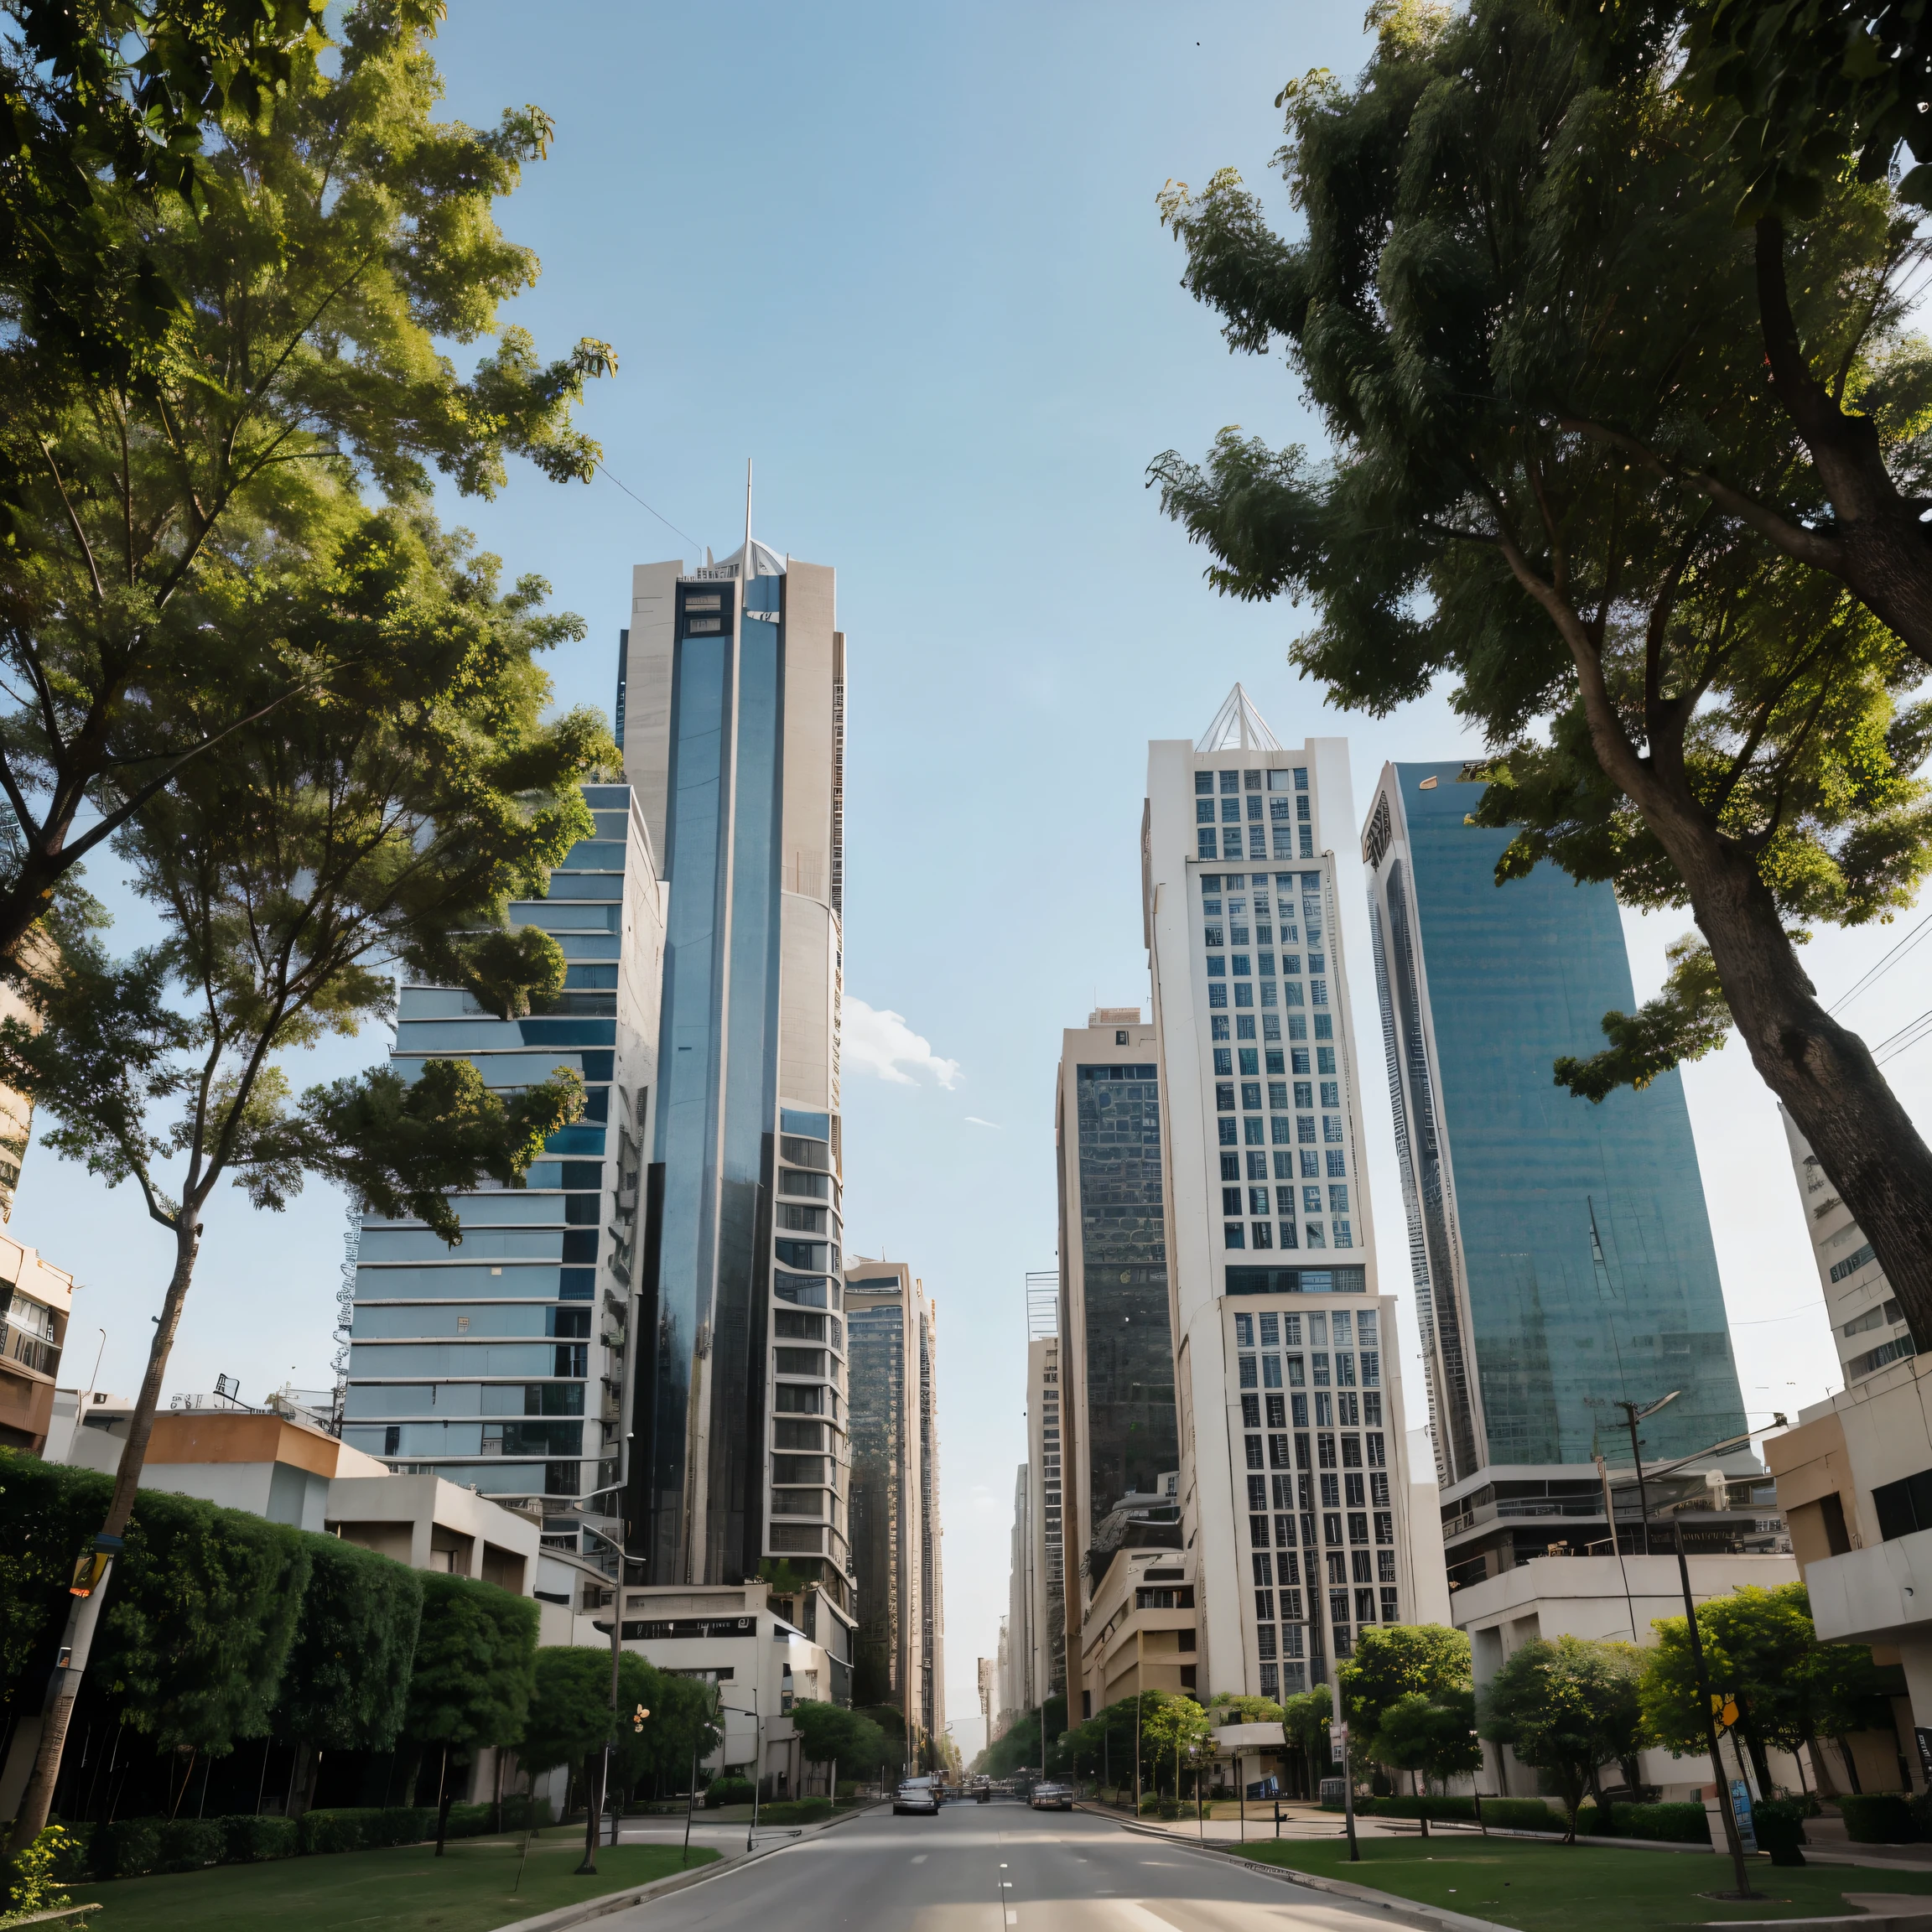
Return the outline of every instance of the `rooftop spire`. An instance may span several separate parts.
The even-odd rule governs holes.
[[[1278,751],[1282,748],[1240,684],[1237,682],[1196,747],[1197,753],[1204,754],[1231,750]]]

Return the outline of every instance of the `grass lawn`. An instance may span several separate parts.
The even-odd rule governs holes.
[[[1758,1859],[1748,1868],[1763,1900],[1726,1903],[1700,1895],[1732,1887],[1732,1869],[1727,1858],[1670,1852],[1556,1846],[1459,1835],[1420,1839],[1361,1839],[1362,1862],[1351,1865],[1345,1841],[1250,1844],[1247,1854],[1264,1862],[1348,1881],[1531,1932],[1619,1932],[1754,1919],[1817,1916],[1846,1912],[1845,1891],[1932,1893],[1932,1873],[1817,1865],[1782,1870]]]
[[[580,1899],[644,1883],[680,1870],[679,1848],[631,1845],[600,1849],[596,1878],[573,1876],[582,1852],[582,1835],[558,1831],[532,1838],[517,1889],[521,1836],[451,1842],[439,1862],[429,1846],[314,1856],[70,1888],[75,1903],[100,1900],[104,1909],[85,1923],[104,1932],[254,1932],[275,1921],[318,1932],[483,1932]],[[692,1847],[692,1866],[716,1861],[716,1851]]]

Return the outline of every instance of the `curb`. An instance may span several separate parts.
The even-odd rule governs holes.
[[[1241,1857],[1239,1847],[1225,1849],[1210,1845],[1193,1844],[1159,1829],[1116,1818],[1114,1821],[1123,1830],[1158,1838],[1192,1855],[1223,1860],[1239,1858],[1244,1867],[1267,1877],[1376,1909],[1388,1914],[1388,1922],[1407,1925],[1420,1932],[1514,1932],[1514,1929],[1461,1913],[1403,1898],[1347,1881],[1335,1880]],[[1105,1816],[1104,1811],[1092,1811],[1089,1815]]]
[[[680,1872],[644,1884],[584,1900],[495,1929],[493,1932],[564,1932],[564,1929],[587,1923],[704,1883],[804,1842],[806,1830],[814,1836],[851,1819],[869,1815],[875,1805],[853,1811],[817,1827],[805,1828],[787,1841],[724,1857],[698,1868]]]

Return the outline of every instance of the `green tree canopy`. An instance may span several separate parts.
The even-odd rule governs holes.
[[[1206,1709],[1211,1722],[1217,1727],[1241,1724],[1281,1722],[1284,1711],[1277,1701],[1263,1696],[1222,1692],[1211,1697]]]
[[[1302,1752],[1317,1779],[1326,1775],[1330,1759],[1328,1732],[1332,1714],[1332,1697],[1329,1685],[1323,1683],[1283,1701],[1285,1737]]]
[[[1366,1752],[1377,1761],[1426,1779],[1445,1779],[1453,1775],[1480,1770],[1484,1758],[1476,1735],[1476,1702],[1473,1690],[1466,1685],[1446,1685],[1432,1692],[1407,1691],[1381,1710]],[[1421,1820],[1422,1836],[1428,1836],[1427,1816]]]
[[[455,1755],[466,1756],[479,1747],[517,1745],[523,1734],[535,1681],[538,1616],[537,1603],[491,1584],[438,1571],[423,1574],[422,1617],[409,1683],[404,1729],[418,1744],[447,1748]]]
[[[1470,1643],[1466,1633],[1442,1625],[1377,1625],[1362,1628],[1352,1657],[1342,1665],[1338,1675],[1344,1714],[1353,1733],[1358,1730],[1366,1738],[1380,1727],[1383,1713],[1403,1696],[1418,1693],[1431,1698],[1469,1685],[1472,1670]]]
[[[1171,1789],[1179,1796],[1182,1771],[1191,1761],[1191,1754],[1207,1749],[1213,1726],[1200,1704],[1183,1695],[1166,1696],[1156,1708],[1143,1716],[1141,1728],[1143,1752],[1153,1782],[1157,1789],[1164,1775],[1171,1781]]]
[[[1479,1705],[1483,1735],[1512,1746],[1522,1763],[1547,1773],[1563,1798],[1568,1819],[1567,1840],[1574,1840],[1577,1808],[1602,1764],[1633,1757],[1641,1732],[1642,1716],[1639,1688],[1643,1655],[1635,1645],[1585,1639],[1566,1634],[1553,1642],[1539,1639],[1523,1644],[1506,1659],[1486,1688]]]
[[[549,141],[548,117],[526,106],[488,131],[434,117],[442,85],[428,47],[443,9],[426,0],[351,0],[326,39],[307,0],[94,1],[76,8],[12,0],[0,67],[15,156],[0,203],[0,651],[11,707],[0,724],[0,791],[10,822],[0,865],[0,966],[12,962],[55,885],[152,792],[234,724],[210,704],[236,676],[262,705],[339,683],[365,660],[293,643],[272,626],[210,636],[195,603],[212,580],[273,553],[315,558],[339,543],[365,480],[398,502],[419,499],[438,472],[469,493],[492,495],[516,454],[555,479],[590,477],[598,448],[570,424],[585,381],[615,367],[609,345],[589,340],[546,363],[524,330],[500,326],[501,305],[537,278],[537,259],[498,230],[493,208]],[[444,351],[496,340],[466,377]]]
[[[842,1765],[852,1776],[871,1773],[887,1759],[886,1735],[872,1720],[855,1710],[815,1700],[795,1701],[790,1716],[795,1729],[801,1738],[803,1758],[811,1763]]]
[[[1516,826],[1498,882],[1546,858],[1642,906],[1689,906],[1699,929],[1665,995],[1638,1015],[1607,1016],[1608,1048],[1563,1063],[1562,1083],[1594,1099],[1711,1047],[1732,1022],[1869,1237],[1910,1317],[1932,1330],[1932,1154],[1858,1039],[1822,1010],[1794,948],[1809,927],[1885,920],[1913,899],[1932,860],[1932,807],[1919,773],[1932,732],[1919,688],[1932,657],[1932,534],[1919,524],[1932,356],[1904,328],[1905,284],[1924,252],[1888,184],[1833,176],[1794,231],[1733,226],[1742,184],[1724,120],[1688,99],[1670,35],[1599,48],[1630,10],[1569,9],[1598,23],[1585,34],[1536,0],[1476,0],[1463,12],[1398,0],[1375,8],[1376,51],[1353,88],[1317,74],[1286,89],[1285,174],[1306,236],[1284,240],[1233,174],[1166,193],[1162,212],[1187,248],[1186,285],[1223,316],[1232,347],[1259,354],[1281,342],[1330,439],[1324,460],[1225,430],[1199,466],[1170,452],[1152,466],[1166,507],[1214,556],[1209,579],[1231,595],[1308,598],[1316,620],[1291,654],[1340,704],[1382,714],[1442,680],[1491,750],[1477,823]],[[1834,465],[1823,452],[1850,439],[1864,454]]]
[[[423,1604],[423,1577],[408,1566],[335,1536],[304,1534],[310,1566],[297,1627],[281,1680],[273,1730],[321,1749],[386,1752],[393,1747],[402,1726]]]

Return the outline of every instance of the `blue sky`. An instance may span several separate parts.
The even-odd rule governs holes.
[[[1099,1004],[1145,1000],[1136,856],[1146,740],[1198,735],[1238,677],[1283,740],[1348,734],[1359,802],[1384,759],[1443,758],[1476,750],[1439,697],[1380,723],[1335,714],[1284,662],[1305,614],[1221,601],[1143,483],[1147,461],[1170,445],[1193,454],[1230,422],[1282,443],[1317,438],[1281,361],[1228,356],[1210,318],[1177,287],[1181,256],[1155,212],[1161,184],[1234,165],[1291,220],[1270,158],[1281,138],[1274,95],[1311,66],[1352,74],[1364,50],[1353,8],[1056,0],[1056,4],[523,7],[455,0],[439,48],[452,113],[480,122],[528,100],[555,117],[556,143],[501,216],[543,258],[543,280],[506,314],[553,355],[586,335],[615,345],[621,373],[594,387],[583,416],[613,475],[693,541],[688,545],[607,479],[565,489],[522,470],[498,503],[444,503],[515,572],[540,572],[590,634],[553,663],[559,699],[609,706],[631,564],[737,544],[746,457],[756,459],[756,529],[774,548],[836,566],[850,663],[847,991],[927,1046],[853,1010],[846,1092],[850,1249],[910,1259],[940,1304],[949,1703],[969,1752],[977,1730],[974,1657],[991,1653],[1005,1598],[1012,1471],[1022,1454],[1023,1271],[1053,1265],[1051,1113],[1059,1030]],[[1750,1407],[1816,1400],[1832,1358],[1773,1104],[1735,1043],[1687,1081]],[[284,1216],[256,1215],[236,1194],[214,1211],[169,1389],[240,1375],[245,1394],[327,1382],[342,1203],[314,1189]],[[133,1387],[168,1256],[134,1202],[34,1151],[11,1231],[81,1276],[71,1363],[84,1380],[99,1325],[109,1330],[102,1386]],[[1381,1247],[1399,1289],[1404,1242],[1384,1102],[1366,1094]],[[1810,961],[1821,987],[1846,987],[1897,934],[1820,940]],[[1893,973],[1852,1012],[1875,1039],[1914,1014],[1923,974]],[[1628,922],[1640,990],[1686,917]],[[1932,1109],[1930,1048],[1892,1069],[1921,1119]],[[1356,1006],[1373,1065],[1373,980],[1353,961]]]

